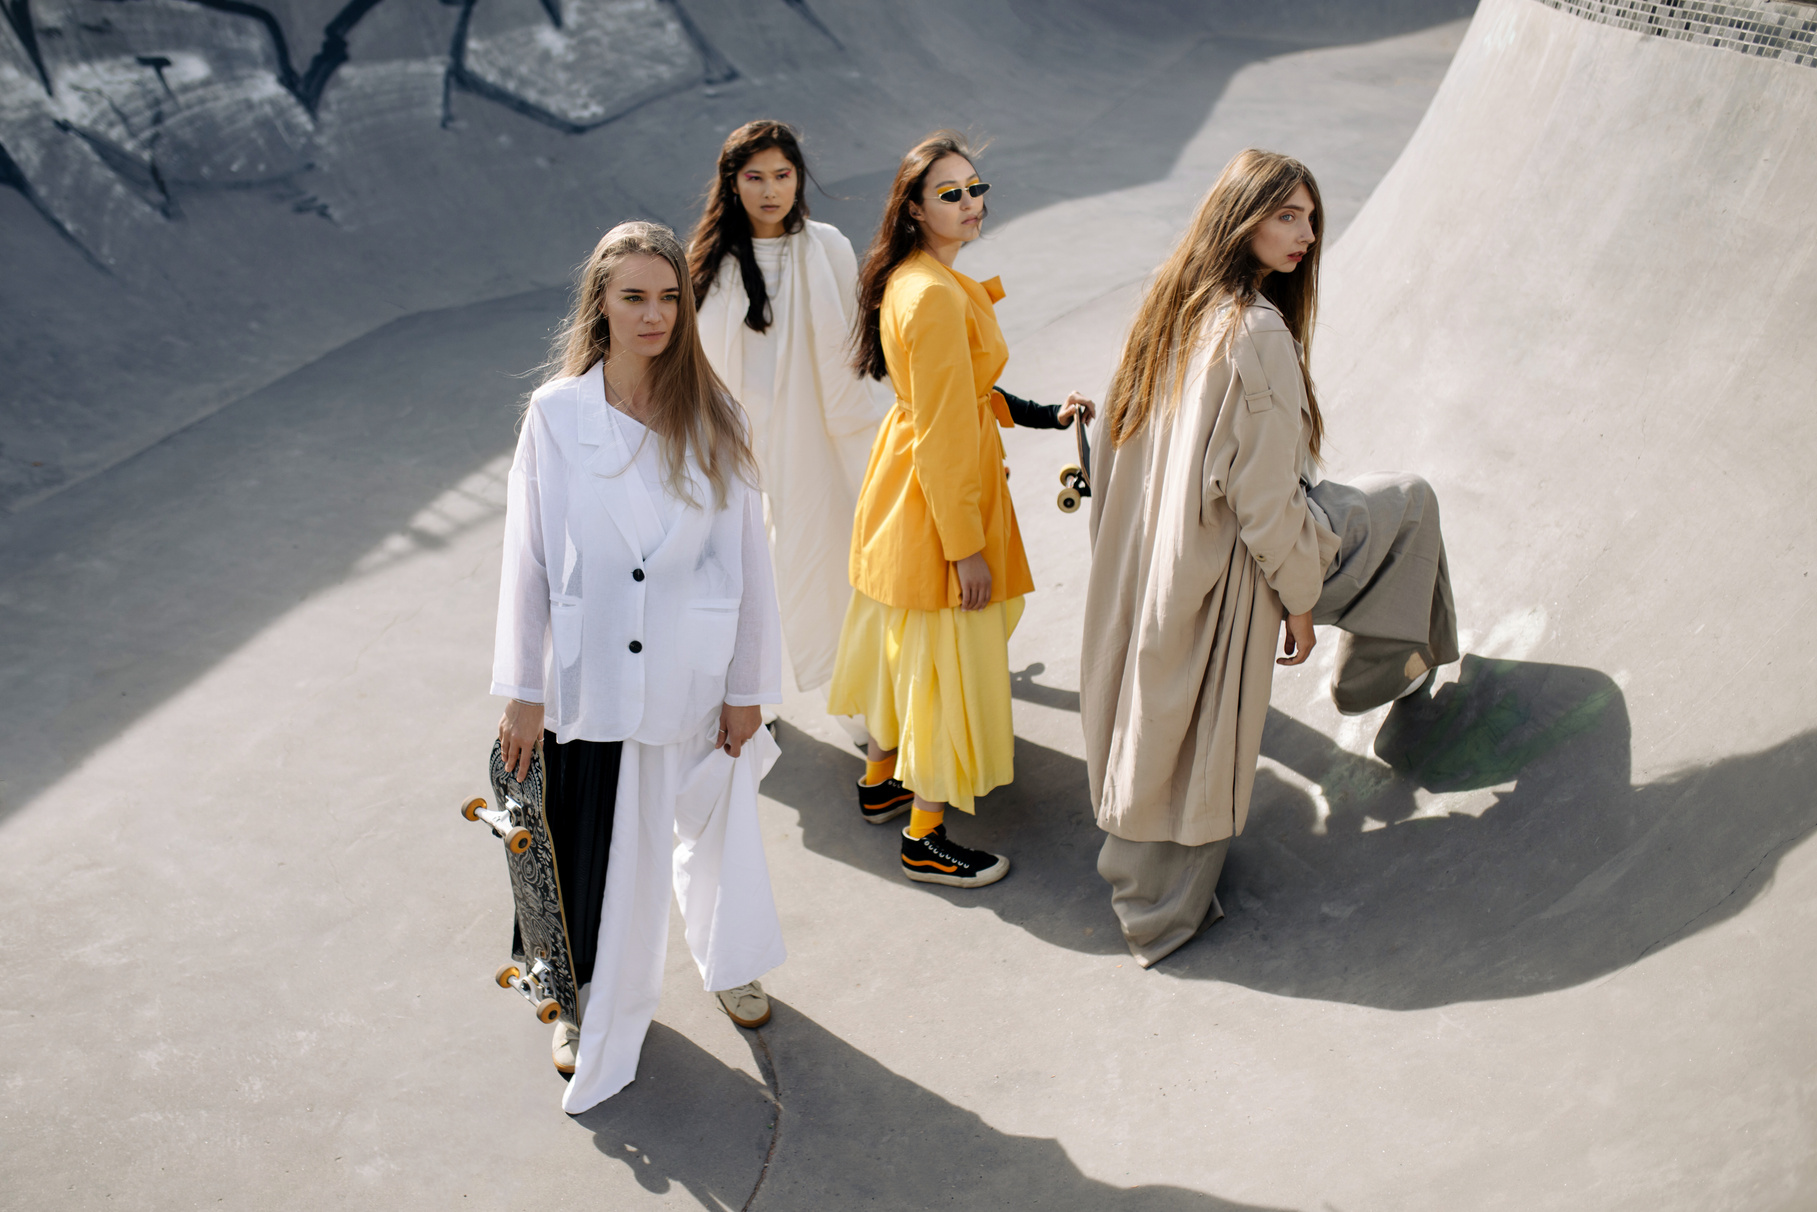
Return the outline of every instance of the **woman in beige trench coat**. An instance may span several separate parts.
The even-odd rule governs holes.
[[[1102,422],[1091,519],[1093,564],[1085,608],[1081,707],[1096,820],[1107,835],[1098,863],[1132,954],[1146,968],[1222,915],[1214,890],[1231,839],[1244,829],[1285,615],[1280,664],[1301,664],[1315,644],[1314,622],[1345,629],[1332,692],[1340,711],[1363,712],[1423,687],[1434,667],[1457,659],[1454,612],[1435,498],[1418,476],[1372,476],[1349,485],[1320,481],[1317,462],[1324,427],[1305,363],[1315,309],[1322,215],[1316,183],[1303,164],[1252,148],[1231,160],[1148,291],[1126,344]]]

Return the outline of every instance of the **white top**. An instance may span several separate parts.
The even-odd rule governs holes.
[[[665,468],[661,442],[642,424],[608,401],[607,417],[612,422],[621,445],[634,452],[634,465],[657,512],[661,536],[665,537],[680,515],[685,503],[668,490],[664,482]],[[653,554],[653,550],[646,550],[641,553],[647,557]]]
[[[754,431],[767,433],[769,412],[774,403],[777,351],[786,303],[783,287],[788,237],[752,238],[753,257],[762,275],[770,305],[771,323],[763,333],[754,331],[738,316],[738,333],[742,341],[744,360],[742,384],[731,385],[736,392],[742,386],[741,402],[752,419]]]
[[[721,507],[694,458],[687,463],[690,490],[700,504],[689,504],[667,488],[658,437],[606,403],[602,368],[597,366],[582,376],[554,380],[537,390],[526,415],[509,481],[492,692],[545,706],[545,724],[562,743],[574,739],[671,744],[715,727],[720,705],[749,706],[782,701],[780,624],[759,493],[734,477]]]
[[[751,242],[755,260],[763,276],[767,291],[773,299],[779,292],[782,271],[789,237],[782,236],[770,238],[753,238]]]

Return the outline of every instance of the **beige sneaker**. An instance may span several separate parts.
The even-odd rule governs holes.
[[[764,1026],[771,1019],[771,1008],[769,1000],[757,980],[744,985],[715,993],[724,1010],[735,1024],[743,1028],[754,1029]]]
[[[571,1078],[575,1071],[578,1042],[580,1033],[577,1025],[572,1023],[564,1017],[556,1021],[551,1050],[553,1063],[556,1070],[566,1078]]]

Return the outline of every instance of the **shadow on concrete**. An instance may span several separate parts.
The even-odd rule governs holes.
[[[1080,710],[1080,695],[1079,691],[1050,686],[1038,682],[1034,679],[1047,671],[1043,662],[1033,662],[1020,671],[1011,671],[1011,694],[1014,699],[1077,714]]]
[[[1184,146],[1203,126],[1207,114],[1238,71],[1261,58],[1309,49],[1319,44],[1315,39],[1259,39],[1219,36],[1186,29],[1187,50],[1164,69],[1139,82],[1128,96],[1089,122],[1073,124],[1048,139],[990,144],[989,122],[976,124],[966,132],[985,146],[976,159],[981,175],[994,186],[988,200],[991,225],[1069,200],[1152,182],[1167,177]],[[861,253],[875,229],[896,166],[834,181],[810,197],[814,217],[838,226]]]
[[[1010,856],[1013,870],[1005,880],[985,891],[923,886],[927,893],[966,907],[985,910],[1053,944],[1093,954],[1122,955],[1124,948],[1094,863],[1102,837],[1089,810],[1085,765],[1079,758],[1017,738],[1015,753],[1016,781],[978,800],[976,816],[950,813],[949,827],[957,841]],[[842,861],[885,880],[900,881],[898,828],[865,825],[856,812],[853,785],[864,765],[855,754],[811,737],[783,722],[777,728],[783,754],[763,784],[764,795],[798,811],[803,845],[812,852]]]
[[[663,1194],[678,1184],[708,1208],[859,1208],[910,1212],[948,1203],[967,1208],[1048,1208],[1083,1212],[1237,1212],[1254,1207],[1167,1185],[1120,1188],[1083,1175],[1056,1140],[1002,1133],[973,1113],[902,1077],[786,1004],[774,1000],[774,1018],[764,1032],[774,1063],[781,1122],[773,1121],[769,1091],[745,1073],[728,1067],[674,1031],[655,1024],[645,1045],[637,1081],[613,1099],[576,1119],[591,1132],[601,1153],[626,1163],[646,1190]],[[757,1184],[775,1123],[775,1156]]]
[[[1301,788],[1263,771],[1244,838],[1232,850],[1220,892],[1230,916],[1160,968],[1175,976],[1224,980],[1282,994],[1400,1009],[1537,994],[1593,980],[1736,914],[1764,890],[1781,855],[1817,828],[1817,799],[1809,791],[1817,733],[1806,733],[1756,753],[1735,756],[1635,788],[1629,781],[1629,719],[1620,689],[1603,673],[1578,667],[1467,657],[1459,680],[1428,701],[1411,700],[1391,713],[1376,746],[1402,773],[1344,752],[1312,730],[1275,712],[1263,751],[1321,788],[1328,810]],[[1475,804],[1479,815],[1420,816],[1416,788],[1437,792],[1494,788]]]
[[[1271,710],[1263,753],[1319,788],[1318,796],[1263,767],[1246,830],[1231,851],[1219,892],[1228,916],[1155,969],[1175,978],[1222,980],[1280,994],[1400,1009],[1537,994],[1594,980],[1741,911],[1766,885],[1779,856],[1817,828],[1817,800],[1808,789],[1817,761],[1817,733],[1639,787],[1630,785],[1630,724],[1620,687],[1595,669],[1469,656],[1456,682],[1396,707],[1377,737],[1379,760],[1357,756],[1283,713]],[[1123,947],[1094,863],[1101,836],[1091,818],[1084,765],[1075,757],[1017,740],[1017,782],[981,800],[979,816],[954,827],[965,842],[1011,855],[1012,875],[987,893],[929,889],[959,904],[982,907],[1049,942],[1086,953],[1122,955]],[[858,760],[790,729],[765,793],[799,810],[805,845],[887,879],[897,879],[895,830],[868,829],[851,809]],[[1452,815],[1422,815],[1422,792],[1481,792]]]
[[[638,1066],[638,1079],[620,1093],[573,1119],[595,1134],[595,1145],[604,1156],[623,1163],[646,1191],[666,1195],[675,1184],[684,1187],[704,1208],[745,1208],[769,1152],[776,1118],[770,1092],[746,1073],[730,1067],[660,1021],[651,1025]]]
[[[0,706],[0,820],[306,598],[446,544],[459,530],[496,525],[502,511],[502,476],[474,477],[513,449],[519,401],[533,382],[514,375],[539,362],[566,302],[561,292],[538,293],[400,319],[162,442],[115,469],[18,515],[0,516],[0,546],[8,571],[0,603],[0,672],[11,692]],[[486,596],[497,568],[487,566],[450,591]],[[445,655],[471,666],[476,684],[485,679],[490,657],[481,650]],[[421,603],[375,600],[372,609],[403,614]],[[340,668],[347,653],[325,654]]]
[[[1384,4],[1276,5],[1272,13],[1252,5],[1209,5],[1196,0],[1163,0],[1142,4],[1086,2],[1076,6],[1122,28],[1169,40],[1183,49],[1176,59],[1142,79],[1114,105],[1088,122],[1070,124],[1047,138],[1021,139],[989,147],[989,109],[962,107],[962,112],[986,116],[966,132],[987,143],[977,160],[980,173],[995,186],[989,198],[991,221],[998,223],[1050,205],[1164,179],[1173,169],[1181,149],[1202,128],[1207,114],[1238,70],[1264,59],[1322,47],[1392,37],[1471,15],[1476,0],[1392,0]],[[894,166],[834,181],[812,203],[816,217],[838,225],[861,250],[873,232],[894,171]],[[1055,25],[1043,35],[1074,46],[1088,28],[1051,13]]]

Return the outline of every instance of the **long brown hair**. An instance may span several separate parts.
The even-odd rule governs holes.
[[[1210,189],[1186,231],[1150,285],[1131,328],[1109,390],[1105,413],[1105,431],[1115,446],[1138,434],[1158,408],[1176,408],[1192,355],[1209,339],[1215,356],[1225,356],[1259,293],[1277,306],[1301,348],[1301,367],[1311,418],[1310,452],[1318,458],[1325,428],[1309,372],[1310,343],[1315,319],[1324,212],[1316,181],[1303,163],[1281,154],[1250,148],[1235,155]],[[1251,240],[1267,218],[1281,208],[1300,184],[1305,186],[1313,201],[1313,243],[1294,273],[1267,273],[1251,252]],[[1217,334],[1204,332],[1209,317],[1222,305],[1229,305]]]
[[[706,188],[702,213],[689,240],[688,263],[696,305],[702,304],[715,283],[724,257],[729,253],[737,259],[748,303],[744,324],[758,333],[766,331],[773,319],[767,289],[753,253],[751,222],[738,194],[737,175],[754,155],[771,148],[779,149],[796,169],[795,201],[783,220],[784,233],[792,235],[801,231],[809,214],[805,191],[811,179],[794,128],[776,120],[756,120],[740,126],[728,136],[719,153],[715,174]]]
[[[664,258],[675,270],[680,294],[675,323],[665,348],[651,360],[647,381],[649,407],[647,427],[658,436],[666,464],[666,484],[676,496],[698,506],[689,488],[686,463],[691,450],[712,484],[716,507],[724,507],[729,476],[736,475],[755,486],[757,469],[748,441],[745,416],[707,360],[698,335],[695,303],[682,247],[669,227],[637,219],[622,223],[607,232],[578,271],[571,309],[554,342],[544,380],[586,374],[610,355],[610,330],[603,308],[612,272],[627,258],[640,255]]]
[[[891,273],[924,243],[920,225],[909,212],[910,203],[926,205],[922,195],[928,173],[936,162],[950,154],[960,155],[976,167],[976,156],[965,136],[949,129],[927,135],[905,155],[899,166],[882,213],[878,230],[866,253],[859,275],[853,338],[853,365],[858,373],[880,381],[888,374],[882,346],[880,309]]]

